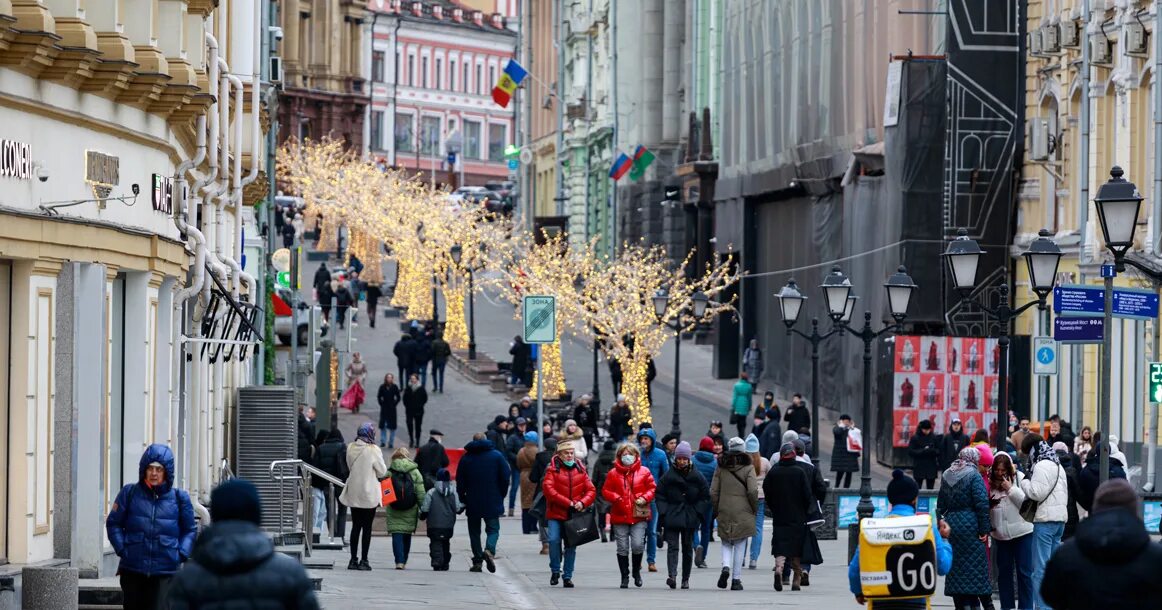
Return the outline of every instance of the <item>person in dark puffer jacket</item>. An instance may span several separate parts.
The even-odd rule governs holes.
[[[192,503],[186,491],[173,488],[175,457],[167,445],[155,444],[147,448],[139,461],[139,481],[124,486],[118,494],[112,510],[106,520],[107,537],[120,560],[118,571],[126,609],[158,607],[162,591],[166,584],[193,552],[197,529]]]
[[[312,583],[303,567],[290,556],[275,551],[271,540],[261,529],[261,506],[258,491],[251,482],[234,478],[215,488],[211,494],[211,515],[213,522],[198,539],[191,561],[174,578],[168,594],[166,608],[173,610],[192,608],[210,610],[242,607],[259,610],[293,609],[310,610],[319,608]]]

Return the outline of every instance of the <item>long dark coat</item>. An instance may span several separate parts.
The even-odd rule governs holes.
[[[381,384],[377,393],[377,400],[380,406],[379,421],[380,427],[385,427],[389,429],[396,429],[398,420],[397,415],[397,407],[401,399],[401,393],[398,385],[392,383],[390,386],[386,384]]]
[[[942,517],[951,527],[950,543],[953,549],[953,562],[952,567],[945,579],[945,595],[990,595],[992,591],[985,543],[979,540],[978,536],[990,534],[991,529],[989,501],[983,480],[979,475],[974,474],[961,479],[956,485],[949,485],[947,479],[942,481],[937,505]]]
[[[710,504],[709,484],[699,471],[692,467],[684,474],[676,468],[672,467],[663,475],[655,496],[660,514],[660,522],[665,528],[682,529],[695,529],[700,526],[702,517]]]
[[[832,472],[855,472],[859,470],[858,458],[859,454],[847,450],[847,440],[849,432],[848,428],[841,426],[833,427],[834,445],[832,452],[831,467]]]
[[[807,521],[816,501],[812,491],[809,477],[805,470],[796,466],[796,462],[791,459],[780,461],[771,467],[765,478],[763,486],[764,494],[772,519],[772,538],[771,543],[772,555],[788,557],[801,557],[808,534]]]
[[[939,469],[939,463],[941,456],[941,439],[933,432],[924,434],[917,431],[910,439],[908,449],[909,454],[913,461],[913,476],[917,479],[933,479],[937,477]]]

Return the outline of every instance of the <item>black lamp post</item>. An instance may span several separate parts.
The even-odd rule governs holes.
[[[666,322],[664,318],[669,305],[669,296],[666,291],[659,289],[652,298],[654,309],[659,322],[676,333],[674,378],[673,391],[673,408],[671,426],[671,434],[680,437],[679,386],[680,380],[680,358],[681,332],[684,327],[681,322],[682,314],[692,314],[695,320],[701,320],[705,313],[709,301],[708,296],[701,292],[697,292],[692,295],[690,303],[683,306],[672,322]]]
[[[474,277],[475,267],[471,266],[467,267],[469,286],[469,332],[468,355],[468,360],[475,360],[477,356],[476,348],[474,316]],[[454,244],[450,250],[450,254],[453,261],[457,266],[460,266],[463,254],[463,248],[458,244]]]
[[[885,334],[895,331],[906,316],[911,297],[917,287],[903,265],[898,268],[897,272],[889,277],[884,285],[887,291],[889,310],[895,322],[878,330],[873,329],[871,321],[872,315],[870,311],[865,311],[863,328],[856,330],[850,325],[851,311],[855,308],[851,293],[851,282],[836,265],[824,280],[822,287],[828,312],[833,321],[863,343],[863,371],[864,377],[862,417],[865,426],[870,430],[871,421],[872,345],[876,339]],[[862,449],[860,500],[857,506],[857,513],[860,520],[874,516],[874,506],[871,500],[872,493],[870,467],[871,439],[865,436]]]
[[[1113,281],[1116,273],[1124,271],[1127,262],[1142,268],[1125,258],[1127,251],[1132,247],[1140,208],[1143,199],[1135,185],[1124,179],[1124,171],[1118,166],[1114,166],[1110,172],[1111,178],[1099,188],[1094,200],[1106,247],[1114,255],[1114,273],[1107,273],[1103,268],[1104,288],[1104,323],[1100,396],[1099,405],[1099,427],[1102,432],[1102,438],[1099,445],[1100,457],[1100,482],[1109,480],[1109,445],[1111,406],[1112,307]]]
[[[1000,354],[997,418],[993,435],[993,445],[997,451],[1003,450],[1002,429],[1008,412],[1008,356],[1010,341],[1011,321],[1033,306],[1043,311],[1047,308],[1046,299],[1053,289],[1062,252],[1045,228],[1041,230],[1038,237],[1023,254],[1028,268],[1029,280],[1037,299],[1015,309],[1010,304],[1008,281],[1004,282],[1000,287],[1001,302],[997,307],[992,307],[974,297],[972,293],[976,288],[976,277],[982,250],[977,242],[969,237],[966,230],[962,228],[958,232],[958,237],[950,243],[943,256],[947,259],[955,287],[961,294],[961,303],[968,303],[978,307],[1000,323],[1002,331],[998,341]]]

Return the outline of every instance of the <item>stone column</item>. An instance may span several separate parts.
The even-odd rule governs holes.
[[[25,610],[56,610],[76,607],[78,600],[78,569],[69,567],[25,567],[22,571],[22,605]]]

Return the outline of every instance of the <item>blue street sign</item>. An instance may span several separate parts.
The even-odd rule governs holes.
[[[1072,285],[1063,285],[1054,289],[1053,309],[1060,317],[1102,317],[1104,313],[1104,288],[1096,286]],[[1149,290],[1126,288],[1117,288],[1113,291],[1112,306],[1112,316],[1127,319],[1152,320],[1159,316],[1159,296]]]
[[[1051,365],[1055,358],[1055,353],[1052,347],[1042,347],[1037,352],[1037,360],[1044,365]]]
[[[519,159],[509,159],[507,162],[507,166],[508,170],[512,171],[516,171],[519,167]]]
[[[1103,264],[1101,267],[1101,274],[1100,272],[1102,278],[1115,278],[1116,274],[1115,265],[1111,264]]]
[[[1075,318],[1055,317],[1054,322],[1054,339],[1061,343],[1074,344],[1101,343],[1103,339],[1104,320],[1096,318]]]
[[[449,152],[447,156],[447,161],[448,165],[453,166],[455,165],[457,156],[455,152]]]

